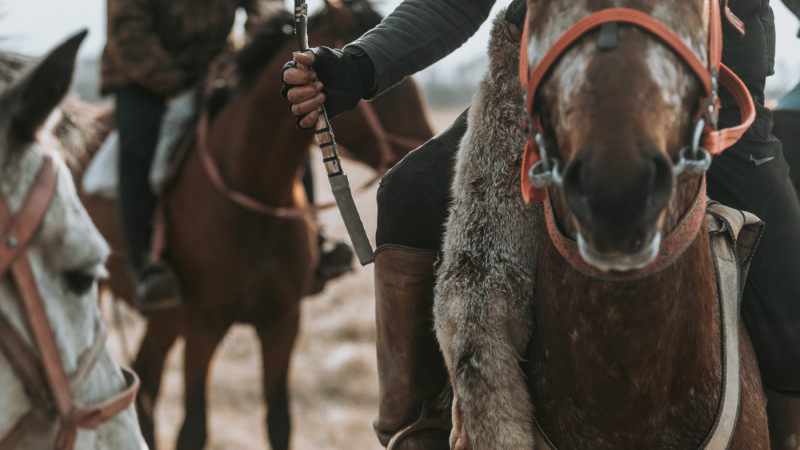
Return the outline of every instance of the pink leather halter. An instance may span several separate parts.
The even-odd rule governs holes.
[[[14,217],[4,197],[0,194],[0,275],[10,272],[20,294],[20,307],[24,314],[28,330],[37,350],[32,349],[4,315],[0,314],[0,350],[4,353],[23,384],[32,402],[31,410],[18,421],[7,435],[0,439],[0,450],[15,448],[25,435],[57,417],[61,422],[61,428],[54,446],[58,450],[68,450],[73,448],[78,428],[94,429],[103,422],[109,420],[133,402],[139,386],[139,378],[132,372],[123,368],[127,388],[105,401],[91,406],[75,404],[73,393],[83,385],[104,347],[106,333],[102,323],[98,323],[93,346],[82,355],[75,373],[67,377],[53,331],[48,321],[45,309],[27,254],[26,249],[43,219],[56,192],[58,172],[51,158],[47,156],[20,211]]]
[[[546,190],[533,186],[529,176],[532,168],[541,159],[535,135],[541,131],[538,115],[534,110],[538,90],[543,80],[560,57],[575,42],[590,31],[606,23],[625,23],[635,25],[649,32],[661,40],[685,61],[703,84],[705,95],[702,105],[709,105],[701,109],[701,115],[706,118],[699,144],[712,155],[716,155],[735,143],[749,127],[755,118],[755,109],[748,90],[737,76],[721,62],[722,40],[720,5],[716,0],[710,0],[710,22],[708,53],[708,66],[697,58],[679,36],[653,17],[641,11],[625,8],[604,9],[591,14],[568,29],[545,54],[530,74],[527,46],[529,38],[529,20],[525,23],[520,54],[520,78],[523,89],[526,93],[526,110],[529,118],[530,132],[524,155],[521,176],[523,196],[527,203],[546,199]],[[734,127],[718,130],[710,124],[716,124],[718,82],[732,93],[741,111],[742,123]],[[729,21],[738,28],[742,23],[728,10],[726,1],[725,13]]]

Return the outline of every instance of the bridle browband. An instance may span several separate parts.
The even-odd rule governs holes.
[[[23,205],[17,214],[13,215],[4,196],[0,193],[0,274],[10,273],[20,294],[20,307],[36,350],[32,349],[4,315],[0,314],[0,348],[25,387],[32,404],[31,410],[23,416],[0,441],[0,450],[13,449],[29,433],[42,423],[52,421],[55,415],[62,422],[54,447],[58,450],[69,450],[73,448],[78,428],[93,429],[115,416],[133,402],[139,386],[139,380],[135,373],[122,367],[126,388],[106,401],[90,406],[76,404],[73,395],[85,382],[104,348],[106,333],[102,323],[97,322],[94,343],[81,357],[76,372],[70,376],[66,374],[54,333],[48,321],[45,306],[38,289],[26,250],[42,221],[56,193],[58,172],[50,156],[45,156],[41,168]]]
[[[579,39],[592,30],[607,23],[624,23],[634,25],[649,32],[678,54],[689,66],[702,83],[705,93],[696,122],[696,131],[689,152],[681,152],[684,168],[689,167],[696,174],[704,173],[710,161],[708,154],[715,155],[734,144],[751,125],[755,117],[755,108],[748,90],[739,78],[721,62],[722,50],[722,35],[720,6],[717,0],[710,0],[709,23],[708,64],[703,63],[676,33],[653,17],[641,11],[627,8],[611,8],[594,12],[569,28],[550,48],[529,75],[528,43],[530,32],[528,19],[525,24],[520,52],[520,79],[525,97],[526,113],[528,120],[529,136],[523,158],[521,178],[523,195],[526,202],[543,201],[546,196],[546,187],[559,183],[558,162],[552,155],[548,155],[544,143],[539,115],[535,113],[538,91],[542,82],[562,55]],[[718,92],[719,83],[731,92],[740,109],[742,121],[738,126],[717,130]],[[742,26],[729,10],[726,2],[725,13],[729,21],[735,26]]]

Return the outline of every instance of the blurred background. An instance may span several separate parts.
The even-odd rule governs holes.
[[[382,449],[374,435],[371,422],[377,407],[377,378],[375,358],[374,298],[372,266],[366,266],[329,283],[321,294],[307,298],[303,303],[301,332],[295,347],[290,378],[291,409],[293,417],[293,449]],[[265,408],[262,401],[260,352],[255,334],[250,327],[240,325],[232,328],[217,350],[210,380],[208,449],[256,450],[268,448],[264,426]],[[37,57],[83,27],[91,32],[80,50],[75,89],[83,99],[93,102],[108,101],[98,96],[98,59],[105,40],[105,0],[0,0],[0,48]],[[488,21],[473,38],[453,54],[417,75],[430,109],[429,117],[436,130],[443,130],[468,103],[486,67],[485,51],[489,25]],[[767,99],[775,99],[800,80],[800,41],[796,36],[800,25],[780,1],[772,0],[777,28],[776,73],[767,82]],[[158,448],[173,448],[183,416],[182,369],[182,343],[179,339],[169,355],[160,397],[156,408]],[[110,330],[110,344],[122,364],[128,364],[135,353],[146,325],[145,321],[121,302],[105,298],[103,308]],[[376,223],[375,184],[355,197],[368,234],[374,236]],[[329,237],[346,239],[346,231],[336,209],[322,212],[319,220]],[[345,168],[353,186],[359,186],[374,176],[371,170],[353,161],[345,161]],[[314,160],[318,202],[332,200],[319,158]],[[401,0],[375,0],[376,8],[385,15],[399,4]],[[308,0],[312,11],[320,8],[323,0]],[[504,7],[508,2],[500,0],[494,10]]]
[[[81,61],[76,87],[83,97],[92,100],[99,100],[96,85],[97,61],[105,39],[105,0],[4,0],[0,5],[0,29],[2,33],[1,48],[33,55],[41,54],[64,38],[84,27],[91,31],[80,52]],[[485,48],[488,36],[489,21],[469,41],[454,53],[420,73],[418,77],[431,107],[460,107],[469,103],[472,90],[482,76],[486,63]],[[800,42],[797,38],[798,26],[796,18],[777,0],[771,0],[776,20],[777,38],[776,74],[767,80],[767,98],[776,98],[800,79]],[[402,0],[378,0],[374,2],[377,9],[385,15],[393,10]],[[308,0],[309,7],[313,12],[323,4],[323,0]],[[497,1],[495,11],[505,7],[508,1]],[[292,1],[284,1],[289,9],[294,5]]]

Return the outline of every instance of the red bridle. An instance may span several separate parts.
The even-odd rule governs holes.
[[[547,191],[533,186],[529,176],[531,169],[541,159],[535,137],[542,130],[538,115],[533,111],[540,85],[558,59],[575,42],[590,31],[606,23],[623,23],[635,25],[651,33],[676,52],[689,66],[703,85],[705,93],[700,114],[706,118],[699,145],[712,155],[716,155],[735,143],[749,127],[755,118],[755,108],[748,90],[739,78],[721,62],[722,48],[722,32],[719,2],[710,0],[710,22],[708,53],[708,66],[700,60],[678,35],[653,17],[641,11],[625,8],[604,9],[591,14],[571,27],[552,45],[529,75],[529,64],[527,46],[529,38],[529,21],[526,20],[521,43],[519,72],[522,87],[526,95],[526,111],[528,115],[530,132],[524,153],[521,177],[523,196],[526,202],[544,201]],[[718,107],[717,96],[717,81],[732,93],[741,111],[742,123],[736,126],[720,130],[715,128]],[[741,23],[729,12],[726,1],[725,15],[735,26],[740,27]]]
[[[105,328],[98,322],[94,345],[81,356],[76,372],[69,377],[65,371],[54,333],[49,323],[43,301],[39,292],[26,249],[43,219],[56,192],[58,172],[49,155],[44,160],[33,186],[19,212],[14,216],[1,193],[0,200],[0,274],[5,275],[9,270],[20,294],[20,307],[24,314],[27,327],[37,351],[32,349],[4,315],[0,314],[0,350],[4,353],[26,389],[32,404],[31,410],[18,421],[6,436],[0,437],[0,450],[16,448],[20,441],[39,424],[53,420],[52,415],[53,410],[62,423],[54,448],[60,450],[73,449],[77,428],[92,429],[115,416],[133,402],[139,386],[139,380],[135,373],[123,368],[127,388],[108,400],[92,406],[85,406],[74,403],[73,393],[83,385],[105,345]]]

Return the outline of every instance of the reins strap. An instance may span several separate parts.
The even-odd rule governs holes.
[[[0,273],[5,273],[17,257],[24,252],[28,244],[35,233],[49,205],[56,188],[57,180],[57,169],[54,165],[51,157],[47,156],[43,160],[42,165],[34,181],[33,186],[22,207],[14,218],[3,196],[0,194],[0,228],[4,241],[0,245]]]

